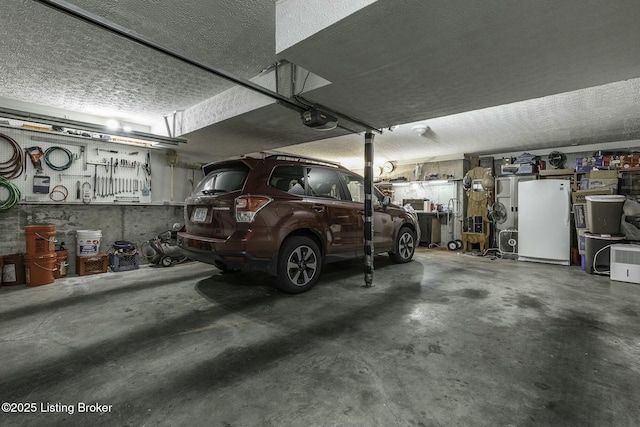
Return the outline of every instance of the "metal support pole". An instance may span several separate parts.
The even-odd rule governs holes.
[[[371,287],[373,282],[373,254],[374,250],[373,233],[373,172],[374,150],[373,144],[374,136],[371,131],[367,131],[365,135],[365,151],[364,149],[365,163],[364,173],[365,183],[364,230],[365,248],[364,246],[365,258],[365,287]]]

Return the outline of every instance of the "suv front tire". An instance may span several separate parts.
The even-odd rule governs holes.
[[[392,261],[396,263],[406,263],[412,260],[415,251],[416,239],[415,234],[409,227],[403,226],[399,231],[396,239],[394,248],[395,252],[389,252],[389,255]]]

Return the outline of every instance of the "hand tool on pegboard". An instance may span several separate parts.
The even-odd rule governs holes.
[[[96,155],[100,155],[99,154],[100,151],[105,152],[113,153],[118,154],[119,152],[115,150],[110,150],[98,148],[96,148]]]
[[[109,167],[110,171],[109,184],[109,195],[112,196],[114,195],[114,191],[113,186],[114,185],[113,178],[113,157],[111,157],[110,160]]]
[[[44,153],[41,147],[36,146],[30,147],[25,149],[25,152],[31,161],[31,162],[36,170],[36,173],[39,174],[43,173],[42,163],[41,159]]]
[[[97,166],[98,165],[94,164],[94,168],[93,183],[93,199],[96,199],[96,191],[97,173]]]
[[[82,185],[82,203],[87,204],[91,203],[91,185],[90,183],[85,181]],[[95,192],[95,187],[94,190]]]
[[[63,178],[72,177],[80,177],[89,178],[93,175],[87,174],[58,174],[60,182],[62,182]]]

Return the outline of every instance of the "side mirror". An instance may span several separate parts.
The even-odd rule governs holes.
[[[386,208],[388,206],[391,204],[391,197],[387,195],[385,195],[382,200],[381,203],[382,206]]]

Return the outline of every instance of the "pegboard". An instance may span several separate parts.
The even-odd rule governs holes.
[[[114,143],[91,137],[89,134],[77,135],[49,131],[39,125],[9,120],[9,125],[0,124],[0,133],[14,140],[25,155],[25,165],[23,173],[9,181],[21,191],[21,202],[42,203],[110,204],[118,203],[127,204],[134,203],[147,204],[151,203],[151,173],[149,148]],[[9,161],[15,154],[16,149],[4,138],[0,138],[0,164]],[[30,153],[39,158],[40,169],[36,168],[30,158]],[[8,194],[1,193],[0,200],[4,200]],[[0,191],[9,191],[0,187]]]

